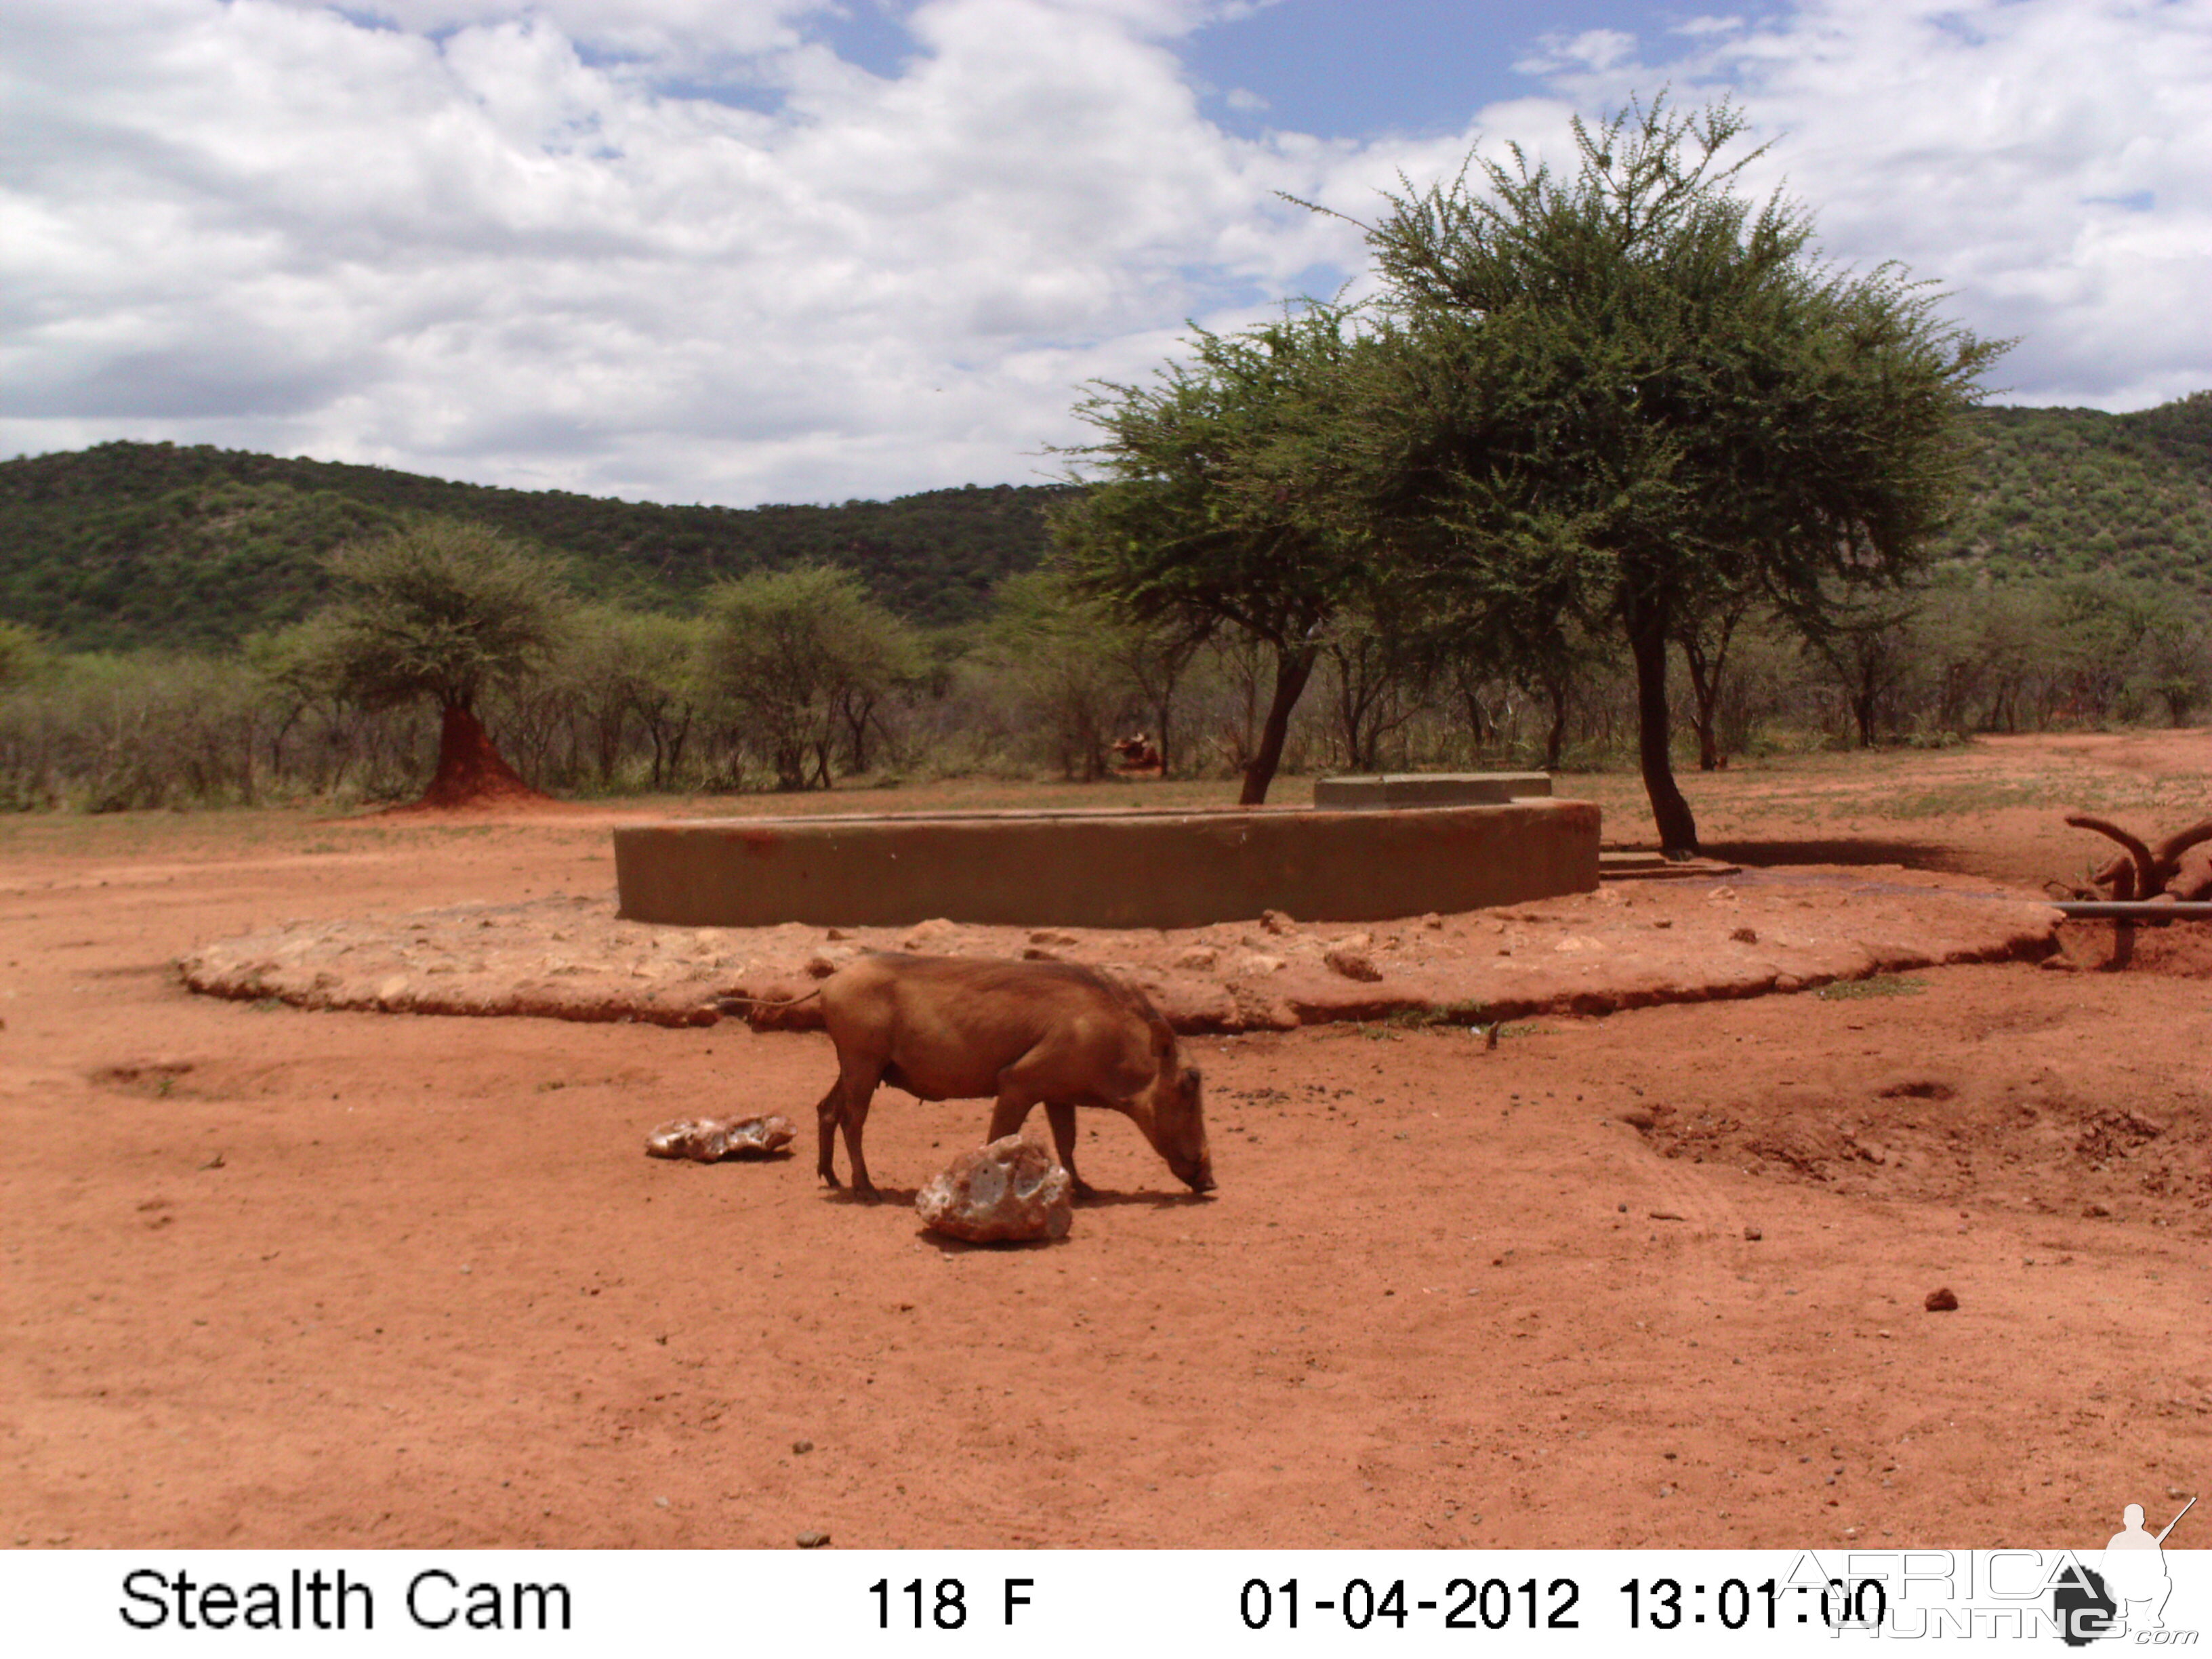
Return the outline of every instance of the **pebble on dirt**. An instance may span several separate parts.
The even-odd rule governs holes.
[[[827,1532],[819,1530],[807,1530],[798,1534],[795,1540],[798,1547],[804,1549],[819,1548],[827,1546],[830,1540],[830,1536]]]
[[[1345,978],[1361,982],[1379,982],[1384,975],[1366,951],[1355,946],[1340,945],[1325,951],[1323,963],[1334,972]]]
[[[1932,1312],[1956,1310],[1960,1306],[1956,1294],[1948,1287],[1941,1287],[1927,1294],[1924,1304],[1926,1310]]]
[[[964,1154],[923,1185],[915,1202],[924,1225],[933,1231],[973,1243],[1019,1242],[1056,1239],[1066,1237],[1072,1224],[1072,1183],[1065,1169],[1042,1146],[1012,1134]]]

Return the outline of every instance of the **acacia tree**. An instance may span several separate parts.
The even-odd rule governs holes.
[[[993,613],[981,629],[975,658],[999,684],[1015,692],[1021,721],[1050,750],[1065,778],[1091,783],[1108,775],[1110,747],[1140,696],[1122,652],[1114,649],[1115,635],[1129,628],[1105,603],[1072,593],[1058,574],[1048,570],[1019,574],[1000,582],[994,592]]]
[[[1759,152],[1723,161],[1745,123],[1728,105],[1678,116],[1660,99],[1594,128],[1575,122],[1576,168],[1559,175],[1512,148],[1510,166],[1481,161],[1449,183],[1398,197],[1368,236],[1382,278],[1384,318],[1363,420],[1347,430],[1358,503],[1435,581],[1471,588],[1475,605],[1508,596],[1522,607],[1568,610],[1624,637],[1635,662],[1641,767],[1663,848],[1678,857],[1696,850],[1696,823],[1673,775],[1667,678],[1669,641],[1710,596],[1759,591],[1811,636],[1824,634],[1840,600],[1910,580],[1960,476],[1953,422],[1978,393],[1978,376],[2003,347],[1939,321],[1933,296],[1890,265],[1856,277],[1826,270],[1810,256],[1811,220],[1779,195],[1757,204],[1735,192],[1740,172]]]
[[[1074,592],[1061,572],[1044,570],[1009,576],[994,592],[994,613],[981,631],[978,660],[1017,689],[1036,726],[1047,732],[1066,777],[1092,782],[1109,774],[1111,743],[1134,723],[1153,736],[1164,775],[1173,771],[1179,759],[1176,714],[1183,681],[1204,638],[1172,617],[1147,623],[1132,621],[1108,601]]]
[[[475,713],[481,699],[495,688],[516,685],[543,669],[562,638],[570,605],[565,584],[556,564],[488,525],[429,517],[376,539],[342,548],[328,561],[343,596],[316,618],[298,642],[301,667],[348,700],[374,709],[429,699],[441,708],[440,761],[422,803],[445,806],[499,795],[534,794],[501,756]]]
[[[1245,768],[1240,803],[1261,804],[1280,762],[1291,714],[1313,676],[1331,621],[1364,590],[1372,571],[1366,538],[1334,511],[1332,447],[1353,386],[1346,368],[1360,347],[1342,311],[1318,305],[1237,335],[1195,334],[1194,359],[1166,365],[1146,386],[1103,384],[1077,410],[1103,437],[1073,453],[1091,464],[1091,487],[1053,509],[1049,525],[1062,564],[1081,590],[1105,599],[1139,623],[1178,620],[1194,635],[1224,624],[1262,643],[1273,657],[1273,690],[1259,741]]]
[[[885,695],[920,677],[922,653],[912,630],[867,595],[851,572],[827,566],[805,566],[784,571],[760,572],[719,586],[708,597],[701,678],[722,700],[737,736],[765,756],[781,790],[830,787],[834,753],[841,738],[848,742],[856,771],[865,765],[866,733]]]

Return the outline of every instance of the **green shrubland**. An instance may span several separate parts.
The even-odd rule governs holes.
[[[1575,173],[1503,168],[1393,198],[1369,237],[1381,280],[1366,307],[1307,306],[1237,335],[1199,334],[1148,383],[1096,387],[1078,409],[1098,434],[1062,485],[939,490],[888,501],[735,509],[644,504],[464,484],[372,467],[133,442],[0,463],[0,806],[106,811],[314,797],[343,803],[420,793],[463,726],[533,787],[570,794],[779,789],[967,774],[1112,779],[1115,739],[1143,732],[1176,777],[1236,777],[1252,802],[1279,771],[1638,765],[1668,846],[1695,842],[1672,769],[1781,749],[1954,743],[1976,732],[2198,719],[2212,703],[2212,392],[2137,413],[1969,406],[1996,347],[1945,325],[1900,272],[1833,273],[1811,259],[1811,221],[1792,204],[1733,196],[1735,113],[1669,114],[1663,103],[1583,131]]]

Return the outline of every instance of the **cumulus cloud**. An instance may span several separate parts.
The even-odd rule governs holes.
[[[1790,15],[1757,27],[1700,18],[1687,52],[1547,64],[1555,88],[1584,106],[1619,106],[1631,94],[1671,83],[1678,98],[1732,91],[1773,149],[1753,175],[1765,187],[1781,185],[1814,209],[1828,255],[1862,266],[1894,258],[1952,294],[1947,310],[1983,332],[2021,340],[1997,373],[2010,400],[2131,409],[2212,386],[2212,319],[2202,301],[2212,273],[2212,15],[2202,0],[1942,0],[1942,3],[1808,0]]]
[[[793,31],[808,7],[552,3],[519,15],[462,0],[398,0],[349,13],[267,0],[115,0],[95,9],[21,0],[6,22],[9,116],[0,222],[11,319],[0,349],[0,443],[40,450],[118,435],[168,436],[373,460],[469,477],[689,500],[808,499],[1037,475],[1085,377],[1137,374],[1167,351],[1185,317],[1240,319],[1297,287],[1300,272],[1356,259],[1356,236],[1273,198],[1275,186],[1326,195],[1344,146],[1232,143],[1202,118],[1167,42],[1203,13],[1161,0],[936,0],[910,15],[916,56],[895,80],[866,74]],[[711,89],[669,90],[670,53],[712,21],[726,59]],[[773,112],[744,105],[744,84],[775,88]],[[623,40],[656,60],[605,55]]]
[[[1139,378],[1171,349],[1186,319],[1231,326],[1360,268],[1358,231],[1281,202],[1278,191],[1371,218],[1380,187],[1454,171],[1478,132],[1558,153],[1569,116],[1671,80],[1680,94],[1734,87],[1776,144],[1769,172],[1816,206],[1830,253],[1862,263],[1897,256],[1956,291],[1954,310],[1985,331],[2029,335],[2009,373],[2025,397],[2127,404],[2212,383],[2204,322],[2179,297],[2205,275],[2205,12],[2202,4],[2048,0],[1804,8],[1773,23],[1704,17],[1649,40],[1604,31],[1542,47],[1539,95],[1480,112],[1459,135],[1355,143],[1282,132],[1243,140],[1207,121],[1176,50],[1188,31],[1239,9],[1204,0],[929,0],[901,13],[912,52],[880,76],[837,56],[831,0],[355,0],[342,9],[285,0],[13,0],[0,18],[0,450],[50,450],[125,434],[339,457],[477,479],[684,501],[830,499],[1048,472],[1042,447],[1080,437],[1067,411],[1084,380]]]

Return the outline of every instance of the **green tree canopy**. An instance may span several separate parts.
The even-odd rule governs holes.
[[[1167,364],[1148,386],[1103,384],[1077,410],[1103,436],[1076,452],[1096,475],[1090,489],[1051,509],[1050,529],[1063,565],[1081,591],[1103,598],[1140,623],[1179,618],[1191,632],[1225,624],[1265,643],[1274,657],[1273,691],[1261,740],[1246,771],[1240,799],[1261,803],[1279,765],[1291,714],[1311,678],[1331,621],[1363,592],[1372,572],[1367,538],[1330,512],[1322,483],[1354,385],[1347,371],[1362,343],[1340,310],[1315,306],[1272,324],[1230,336],[1198,331],[1193,360]]]
[[[1637,665],[1641,764],[1664,847],[1678,854],[1695,850],[1695,822],[1672,776],[1666,677],[1668,641],[1687,617],[1734,606],[1755,590],[1814,635],[1863,591],[1908,581],[1945,514],[1961,467],[1954,421],[1978,394],[1978,375],[2002,348],[1940,321],[1933,295],[1889,265],[1856,276],[1825,268],[1812,256],[1810,218],[1780,196],[1755,204],[1735,189],[1748,156],[1722,161],[1745,124],[1727,105],[1683,116],[1659,100],[1595,128],[1576,122],[1577,167],[1563,176],[1511,149],[1511,166],[1482,162],[1449,183],[1396,196],[1369,238],[1383,283],[1359,422],[1343,431],[1344,517],[1365,523],[1417,580],[1459,597],[1462,614],[1571,612],[1624,635]]]
[[[923,652],[915,631],[870,598],[851,572],[829,566],[804,566],[787,571],[755,574],[718,586],[708,595],[702,679],[720,697],[744,740],[766,756],[781,788],[828,787],[836,746],[845,744],[854,770],[865,770],[869,733],[882,699],[922,672]]]
[[[495,751],[475,715],[477,701],[489,688],[518,684],[542,669],[562,641],[570,611],[559,567],[492,527],[464,521],[427,518],[378,538],[343,548],[330,561],[343,597],[310,623],[296,648],[295,673],[312,672],[347,699],[373,708],[434,699],[443,714],[439,769],[428,799],[447,802],[522,786]]]
[[[30,628],[0,617],[0,692],[30,681],[46,656],[37,636]]]

